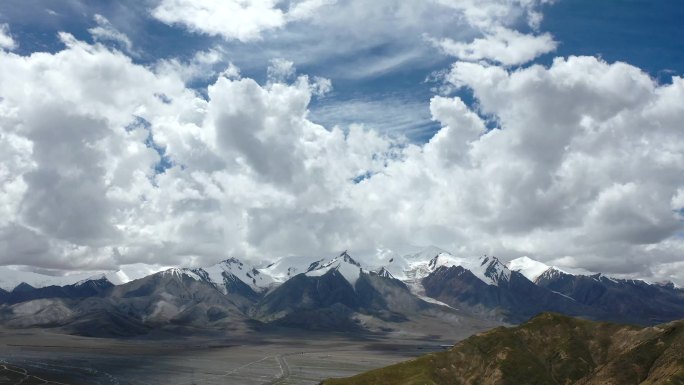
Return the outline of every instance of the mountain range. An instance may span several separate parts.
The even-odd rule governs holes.
[[[440,249],[432,247],[415,254],[389,258],[378,266],[365,266],[346,252],[326,258],[285,257],[267,266],[256,267],[232,257],[206,268],[172,268],[128,282],[116,284],[105,274],[69,283],[66,277],[51,278],[37,274],[23,274],[20,283],[8,268],[0,269],[0,322],[9,327],[58,327],[75,334],[93,336],[120,336],[144,334],[160,330],[193,332],[216,329],[246,332],[271,327],[290,327],[312,330],[385,333],[398,332],[421,332],[459,327],[465,330],[481,330],[488,325],[521,323],[543,312],[554,312],[596,320],[652,325],[684,318],[684,291],[674,285],[612,278],[601,274],[589,275],[571,274],[525,257],[504,263],[492,256],[461,258]]]

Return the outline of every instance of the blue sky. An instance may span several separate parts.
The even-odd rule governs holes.
[[[348,249],[369,259],[434,244],[460,255],[495,254],[506,260],[525,255],[556,265],[651,279],[682,281],[684,186],[679,175],[684,163],[680,123],[684,115],[684,44],[681,39],[684,2],[673,0],[514,0],[429,0],[418,2],[391,0],[223,0],[67,1],[7,0],[0,3],[0,181],[0,264],[18,264],[37,269],[78,270],[115,269],[135,264],[192,266],[213,263],[229,254],[262,261],[282,255],[320,254]]]
[[[618,61],[625,61],[641,68],[663,82],[669,82],[673,74],[681,75],[684,71],[684,41],[678,37],[682,30],[680,22],[684,16],[684,6],[677,0],[650,1],[642,0],[610,0],[597,2],[588,0],[575,0],[573,1],[562,1],[547,7],[542,28],[551,32],[561,43],[556,53],[563,56],[574,55],[599,55],[609,62]]]

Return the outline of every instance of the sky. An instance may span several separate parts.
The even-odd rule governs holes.
[[[318,255],[344,251],[371,260],[433,244],[460,256],[495,255],[506,261],[523,255],[561,267],[684,284],[684,41],[684,3],[678,0],[423,0],[154,0],[113,2],[102,0],[7,0],[0,3],[0,263],[52,274],[123,269],[127,266],[206,266],[231,256],[262,263],[286,255]]]

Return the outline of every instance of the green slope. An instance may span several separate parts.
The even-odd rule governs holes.
[[[466,339],[447,352],[436,353],[345,379],[332,379],[322,382],[326,385],[390,385],[554,385],[607,385],[611,384],[620,385],[684,385],[684,320],[649,328],[587,321],[549,313],[545,313],[520,326],[511,328],[498,328]]]

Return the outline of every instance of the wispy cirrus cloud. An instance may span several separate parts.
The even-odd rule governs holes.
[[[135,54],[131,40],[124,34],[118,30],[111,24],[107,18],[99,14],[95,14],[93,18],[97,26],[88,29],[88,31],[96,41],[103,42],[109,42],[117,44],[121,49],[130,54]]]

